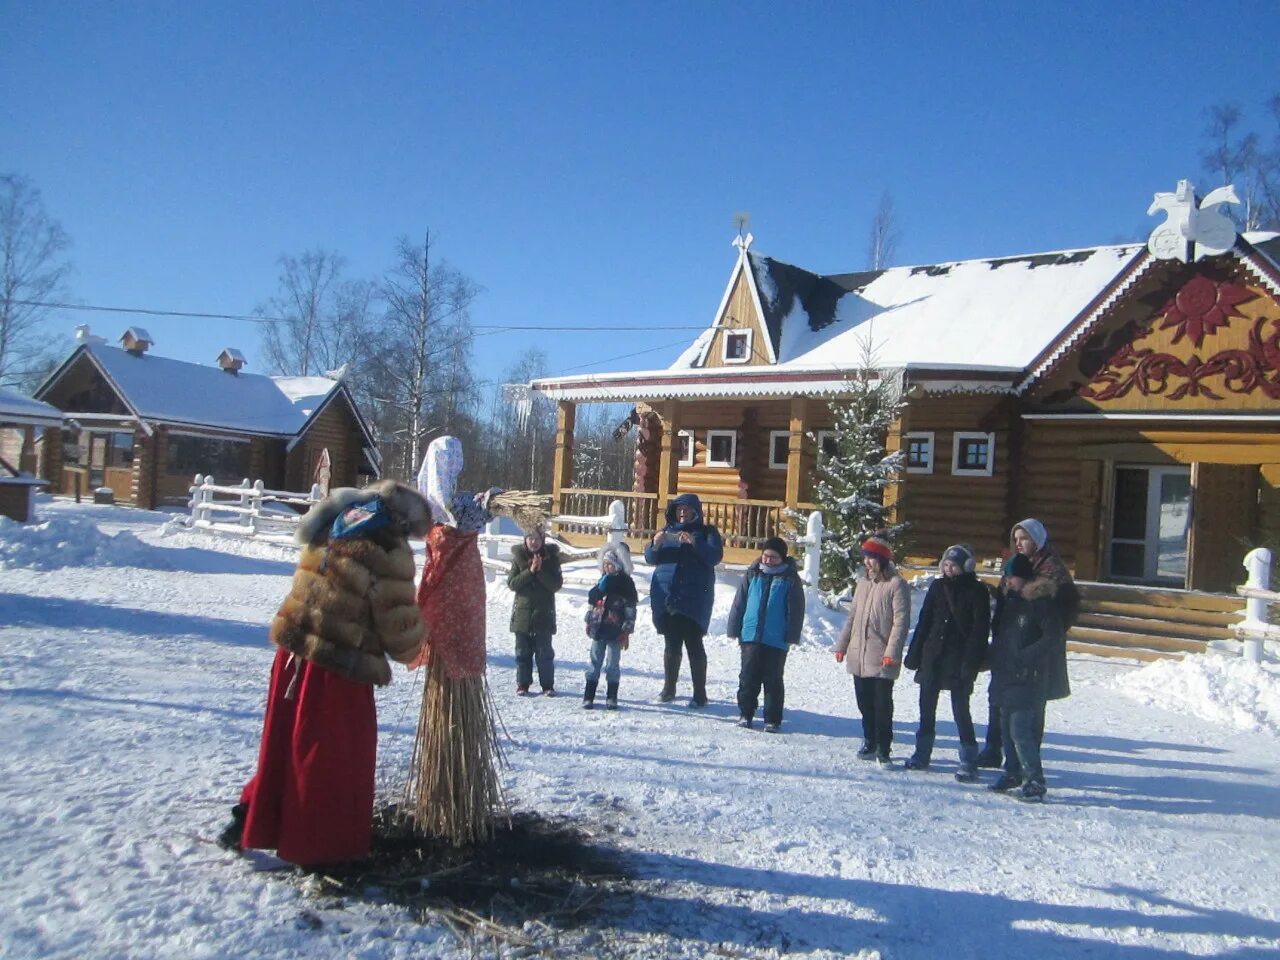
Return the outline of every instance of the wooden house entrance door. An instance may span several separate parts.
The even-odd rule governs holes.
[[[1117,465],[1114,469],[1109,537],[1106,555],[1108,578],[1116,581],[1186,587],[1188,572],[1188,536],[1191,528],[1192,506],[1191,469],[1183,466]]]

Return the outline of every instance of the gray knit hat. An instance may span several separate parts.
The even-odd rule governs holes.
[[[633,571],[633,565],[629,546],[624,542],[606,542],[601,548],[599,556],[599,565],[602,573],[606,562],[611,562],[620,571],[631,575]]]
[[[941,569],[941,562],[950,561],[957,565],[964,573],[973,573],[976,569],[976,559],[972,547],[966,544],[955,544],[947,548],[943,553],[939,568]]]

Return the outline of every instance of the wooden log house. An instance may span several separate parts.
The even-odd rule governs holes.
[[[44,431],[40,471],[55,493],[87,495],[99,487],[111,487],[116,501],[147,508],[185,500],[197,472],[234,485],[245,478],[262,479],[268,489],[309,490],[318,464],[328,450],[332,486],[356,486],[381,472],[375,441],[344,381],[327,377],[272,377],[243,373],[244,357],[231,347],[221,352],[215,367],[152,355],[150,336],[142,328],[130,328],[121,338],[121,347],[110,346],[83,327],[78,332],[79,345],[36,391],[35,397],[63,411],[64,425]]]
[[[1176,194],[1158,194],[1156,205],[1170,215],[1149,242],[823,276],[761,254],[744,238],[712,322],[668,369],[541,379],[531,385],[559,404],[554,495],[558,513],[598,515],[615,496],[627,502],[634,536],[650,535],[671,496],[697,492],[728,542],[727,560],[744,562],[780,525],[784,510],[811,510],[814,476],[831,421],[826,402],[839,394],[870,339],[881,376],[901,376],[907,405],[885,438],[888,449],[904,451],[906,466],[888,497],[895,519],[912,523],[906,560],[933,565],[948,544],[968,541],[985,561],[1003,556],[1013,522],[1038,516],[1079,580],[1145,586],[1141,608],[1164,603],[1151,588],[1222,593],[1241,578],[1240,560],[1248,549],[1280,538],[1280,235],[1223,233],[1220,208],[1200,205],[1184,182]],[[634,403],[636,464],[631,491],[578,490],[571,474],[576,405],[595,402]],[[1203,622],[1222,628],[1238,601],[1205,602]],[[1098,603],[1124,607],[1127,595],[1097,587]]]

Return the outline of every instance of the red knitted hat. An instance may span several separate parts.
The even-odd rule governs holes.
[[[893,562],[893,551],[888,541],[878,536],[870,536],[862,543],[861,550],[862,555],[876,558],[886,563]]]

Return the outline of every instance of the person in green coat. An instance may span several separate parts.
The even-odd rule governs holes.
[[[510,627],[515,636],[515,652],[517,672],[517,695],[526,696],[533,681],[533,670],[535,659],[542,693],[547,696],[554,696],[554,652],[552,638],[556,631],[555,593],[561,589],[563,582],[558,544],[547,543],[541,530],[527,532],[523,543],[512,547],[512,561],[507,577],[507,584],[514,594]]]

